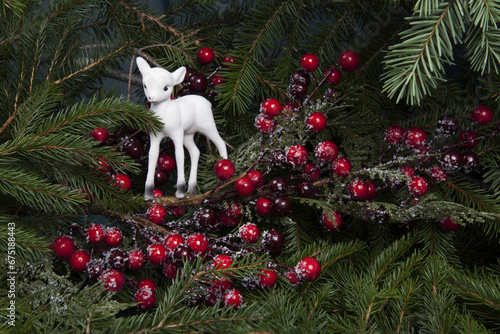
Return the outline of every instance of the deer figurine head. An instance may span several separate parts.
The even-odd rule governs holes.
[[[192,194],[196,193],[197,169],[200,152],[194,142],[194,133],[201,133],[210,139],[215,145],[223,158],[227,159],[227,149],[225,143],[218,133],[213,116],[210,102],[202,96],[196,95],[187,95],[171,101],[172,88],[183,81],[186,71],[186,67],[181,67],[172,73],[162,68],[150,67],[145,59],[138,57],[136,62],[143,79],[143,85],[145,96],[151,104],[151,109],[165,125],[161,131],[150,133],[150,148],[148,158],[148,170],[145,187],[145,200],[153,200],[154,177],[161,141],[166,137],[172,138],[175,148],[175,156],[177,168],[177,187],[175,197],[180,198],[185,198],[184,148],[185,146],[191,158],[191,167],[188,184],[188,192]]]

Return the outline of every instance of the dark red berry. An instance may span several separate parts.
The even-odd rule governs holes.
[[[58,236],[53,242],[50,248],[54,251],[54,255],[59,258],[68,258],[74,253],[76,248],[75,244],[73,240],[70,236]]]
[[[330,141],[325,141],[318,144],[315,149],[315,155],[319,162],[320,163],[330,163],[337,159],[338,155],[338,148],[336,144]]]
[[[196,233],[198,234],[193,234],[188,237],[186,241],[186,243],[192,250],[194,255],[196,256],[200,256],[206,254],[209,248],[209,242],[206,236],[202,234]]]
[[[296,265],[295,270],[298,276],[301,280],[308,281],[313,281],[317,279],[321,273],[321,266],[319,262],[313,257],[305,257]]]
[[[175,264],[176,263],[180,263],[184,261],[191,261],[193,257],[193,252],[192,250],[189,246],[185,245],[178,245],[180,246],[176,247],[172,253],[172,258]]]
[[[166,173],[163,171],[159,169],[157,169],[155,170],[154,179],[154,183],[156,187],[162,186],[168,181],[168,177]]]
[[[152,264],[157,265],[161,264],[165,262],[167,258],[167,250],[165,246],[161,244],[157,243],[155,244],[149,245],[147,249],[148,259]]]
[[[447,136],[455,134],[458,129],[459,129],[459,125],[460,125],[458,120],[455,116],[449,115],[444,115],[438,120],[437,129],[436,129],[439,134],[442,134]]]
[[[311,197],[314,193],[315,189],[311,181],[305,180],[300,182],[295,186],[295,192],[297,196],[307,198]]]
[[[351,165],[350,160],[344,157],[339,157],[332,162],[330,166],[330,169],[332,173],[333,174],[340,177],[346,177],[350,173],[352,168]]]
[[[225,210],[221,212],[220,216],[220,220],[224,225],[229,226],[235,226],[239,223],[243,216],[243,207],[237,202],[230,202]]]
[[[255,209],[258,215],[265,216],[271,213],[272,209],[272,203],[269,199],[262,197],[260,198],[258,198],[255,203]]]
[[[198,50],[197,56],[198,60],[203,64],[209,64],[213,61],[215,56],[213,51],[211,48],[207,47],[204,47]]]
[[[385,142],[389,145],[392,146],[398,145],[402,143],[405,131],[403,127],[396,125],[391,125],[385,130],[384,137]]]
[[[301,284],[301,281],[298,276],[295,270],[293,269],[291,270],[290,270],[285,273],[285,277],[289,282],[291,285],[296,286]]]
[[[311,131],[317,133],[322,131],[326,128],[327,124],[327,119],[325,115],[319,112],[313,112],[307,117],[306,122],[306,128]]]
[[[177,266],[174,262],[170,261],[166,261],[164,264],[162,271],[163,274],[166,278],[171,279],[175,279],[177,276],[179,272],[179,270]]]
[[[107,257],[107,261],[108,265],[110,268],[120,270],[124,268],[128,260],[128,254],[124,250],[117,248],[113,248],[108,252]]]
[[[263,246],[270,250],[275,251],[281,251],[284,245],[285,239],[283,233],[280,231],[275,229],[271,229],[263,232],[262,237],[262,242]]]
[[[204,74],[200,73],[194,73],[189,79],[189,86],[193,91],[197,93],[204,92],[206,89],[208,85],[208,80]]]
[[[311,78],[309,73],[303,70],[297,70],[291,75],[290,80],[290,84],[300,84],[305,86],[306,87],[310,86]]]
[[[472,118],[473,122],[479,125],[485,125],[491,122],[493,118],[493,113],[489,107],[485,106],[482,105],[475,108],[472,113]]]
[[[211,77],[211,83],[213,86],[217,86],[226,82],[224,79],[224,77],[215,75]]]
[[[466,173],[476,169],[479,165],[479,157],[474,153],[469,151],[469,152],[464,153],[463,158],[462,164]]]
[[[230,64],[236,62],[236,59],[232,56],[224,56],[223,61],[222,59],[223,65],[223,67],[228,68],[230,68]]]
[[[88,263],[86,268],[86,272],[88,276],[91,280],[97,280],[102,274],[106,269],[105,262],[101,259],[91,259]]]
[[[326,76],[326,80],[330,85],[334,85],[341,81],[341,71],[336,68],[332,69],[331,67],[324,72],[324,76]]]
[[[224,292],[222,296],[222,300],[224,304],[225,307],[231,307],[235,309],[238,309],[242,304],[243,300],[243,296],[239,290],[235,289],[229,289]]]
[[[144,145],[138,140],[131,140],[126,147],[125,153],[129,156],[134,159],[138,159],[141,158],[144,154]]]
[[[96,128],[90,132],[89,136],[93,138],[93,140],[98,141],[102,143],[106,141],[107,140],[109,136],[109,131],[108,133],[107,129],[101,127],[97,127],[99,128]]]
[[[405,165],[400,167],[399,166],[399,170],[409,179],[413,178],[415,176],[415,172],[413,168],[410,166]]]
[[[303,176],[306,180],[313,181],[317,180],[320,176],[320,174],[321,172],[319,167],[315,164],[311,163],[307,163],[303,168]]]
[[[280,150],[277,150],[270,153],[269,159],[271,166],[272,169],[283,169],[289,167],[290,167],[287,161],[287,158],[284,152]]]
[[[442,168],[446,171],[454,171],[458,169],[462,166],[463,156],[457,151],[451,149],[441,155],[441,159],[440,160]]]
[[[77,250],[71,255],[69,259],[69,263],[72,269],[79,272],[85,270],[89,261],[90,261],[90,256],[86,251],[82,250]]]
[[[341,98],[342,97],[342,93],[340,90],[333,88],[330,88],[326,89],[323,95],[323,101],[324,101],[336,104]]]
[[[256,243],[260,236],[260,231],[257,225],[253,223],[249,222],[240,227],[238,231],[238,235],[244,243]]]
[[[292,201],[289,197],[283,196],[275,198],[273,208],[275,213],[280,216],[286,216],[291,213],[292,209]]]
[[[158,158],[157,165],[159,169],[166,173],[170,173],[174,171],[176,165],[175,160],[171,155],[167,154],[160,154]]]
[[[266,268],[268,269],[261,269],[261,274],[259,274],[258,278],[258,282],[259,286],[266,288],[270,287],[276,284],[278,277],[278,276],[275,270],[271,268]]]
[[[251,195],[254,191],[255,189],[255,185],[253,181],[250,178],[246,177],[242,177],[236,181],[235,185],[235,189],[239,196],[247,196]]]
[[[213,209],[207,208],[201,208],[196,211],[194,215],[194,219],[195,223],[199,225],[201,228],[208,229],[213,229],[217,227],[218,222],[218,218],[217,214]]]
[[[424,130],[419,127],[411,127],[405,132],[404,139],[405,143],[408,148],[412,148],[414,149],[422,147],[426,142],[427,136],[427,135]]]
[[[342,224],[343,220],[342,216],[337,212],[335,211],[330,211],[329,213],[325,213],[322,215],[321,222],[324,227],[329,230],[335,230],[339,229]]]
[[[269,99],[268,99],[263,102],[262,103],[260,107],[260,112],[265,115],[271,118],[280,115],[282,106],[280,102],[277,99],[271,98]]]
[[[229,179],[232,178],[235,172],[235,168],[233,164],[230,160],[224,159],[222,159],[216,163],[214,168],[214,172],[216,176],[219,180],[224,181]]]
[[[177,247],[180,245],[184,244],[184,239],[180,234],[172,233],[165,238],[164,244],[167,249],[171,251],[172,251]]]
[[[361,200],[365,199],[368,195],[368,191],[369,191],[367,182],[361,179],[357,178],[356,178],[349,183],[349,193],[351,197],[355,200]]]
[[[128,267],[133,270],[138,270],[143,268],[146,262],[146,257],[144,253],[139,249],[134,249],[128,252]]]
[[[475,147],[478,143],[478,140],[475,139],[479,136],[478,135],[474,130],[464,130],[459,134],[458,139],[459,142],[462,143],[462,147],[467,149],[471,149]]]
[[[377,188],[376,184],[372,181],[371,180],[367,180],[366,182],[368,186],[368,194],[366,198],[366,201],[371,201],[376,198],[377,194],[378,194],[376,190]]]
[[[420,176],[415,176],[409,181],[408,186],[410,193],[418,197],[425,195],[428,191],[429,188],[428,181],[424,178]]]
[[[119,245],[122,241],[123,239],[123,235],[120,229],[116,227],[110,227],[106,229],[105,244],[111,247],[115,247]]]
[[[358,66],[360,61],[359,56],[358,54],[353,51],[349,50],[347,50],[342,53],[339,58],[339,64],[342,70],[347,71],[354,71]]]
[[[180,217],[184,215],[184,213],[185,215],[187,210],[185,206],[169,206],[167,212],[167,213],[176,217]]]
[[[90,244],[96,244],[104,241],[105,239],[105,230],[103,226],[99,224],[93,224],[91,225],[90,225],[86,232],[87,240]]]
[[[299,105],[295,103],[293,105],[291,102],[287,102],[289,103],[284,104],[282,108],[282,112],[281,112],[284,117],[286,117],[290,116],[295,113],[299,113],[300,109],[299,110]]]
[[[317,69],[319,65],[319,61],[316,55],[315,55],[311,53],[308,53],[303,55],[300,61],[300,65],[303,70],[308,72],[312,72],[316,70]]]
[[[167,212],[164,206],[157,204],[155,204],[148,208],[148,209],[146,213],[149,220],[154,223],[159,225],[163,224],[167,214]]]
[[[291,98],[297,100],[303,100],[306,94],[307,94],[308,88],[305,84],[301,83],[293,83],[288,86],[288,93]]]
[[[430,171],[431,176],[436,182],[440,182],[444,181],[448,179],[448,173],[445,171],[443,169],[440,165],[436,164],[435,164],[429,168],[429,173]]]
[[[288,182],[282,177],[276,177],[269,182],[269,188],[274,195],[282,195],[286,193],[288,189]]]
[[[113,269],[112,269],[105,271],[99,278],[99,280],[105,283],[105,286],[106,290],[116,292],[116,291],[120,291],[123,287],[125,282],[125,279],[123,275],[120,271]]]
[[[118,174],[114,176],[112,180],[113,186],[116,186],[120,190],[127,192],[131,189],[132,185],[132,182],[129,176],[125,174]]]
[[[446,217],[444,218],[439,220],[438,223],[438,224],[443,230],[448,231],[454,231],[460,227],[460,224],[455,222],[454,221],[451,217]]]

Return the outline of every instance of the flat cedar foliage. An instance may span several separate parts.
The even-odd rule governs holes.
[[[164,1],[100,0],[0,0],[0,333],[498,333],[500,329],[500,146],[499,135],[500,65],[500,3],[495,0],[343,1],[321,0],[176,0]],[[234,178],[219,183],[213,167],[221,159],[214,146],[199,135],[198,194],[175,200],[175,172],[164,173],[163,195],[152,202],[143,201],[147,164],[148,133],[163,126],[147,107],[135,59],[140,55],[152,65],[172,71],[183,65],[204,75],[209,87],[199,92],[212,102],[214,117],[236,170]],[[180,234],[186,240],[193,234],[203,234],[210,244],[208,253],[187,258],[167,251],[173,272],[149,260],[141,270],[131,270],[125,253],[137,248],[146,254],[150,243],[161,243],[170,234]],[[126,279],[120,292],[108,291],[101,279],[93,279],[88,270],[76,272],[67,259],[56,257],[51,243],[61,235],[71,236],[76,246],[105,266],[116,260]],[[324,141],[332,141],[353,167],[346,177],[334,175],[315,147]],[[268,120],[269,134],[257,121],[263,100],[298,103],[300,110]],[[294,167],[279,159],[279,150],[286,157],[293,145],[302,145],[319,174],[315,181],[305,181],[301,161]],[[319,67],[308,75],[312,80],[301,98],[289,78],[301,68],[300,58],[307,53],[317,56]],[[124,240],[116,246],[90,243],[86,232],[91,223],[120,229]],[[423,130],[427,137],[424,146],[417,145],[405,134],[405,143],[389,145],[385,131],[392,125]],[[318,278],[291,284],[289,280],[301,258],[314,257],[322,267]],[[156,285],[153,307],[142,310],[135,302],[137,280],[150,277]],[[246,197],[236,194],[234,183],[251,170],[261,171],[264,184]],[[347,71],[338,65],[340,55],[350,49],[361,58],[356,70]],[[250,222],[258,226],[261,235],[255,243],[242,241],[240,227]],[[307,119],[314,111],[326,115],[327,127],[318,133],[307,127]],[[243,296],[242,304],[216,289],[226,277]],[[482,124],[470,116],[478,105],[490,108],[493,119]],[[276,205],[270,215],[257,214],[254,204],[261,196]],[[370,199],[356,193],[351,180],[371,183]],[[197,57],[198,50],[209,47],[215,53],[214,61],[203,65]],[[400,167],[407,166],[428,182],[426,191],[404,172]],[[132,185],[129,191],[118,188],[114,182],[117,174],[129,175]],[[153,204],[164,206],[163,225],[154,224],[151,214]],[[333,68],[340,69],[341,80],[333,86],[321,80]],[[88,135],[99,126],[110,132],[104,144]],[[201,227],[201,213],[214,213],[218,226]],[[232,265],[211,265],[219,254],[230,255]],[[338,215],[342,225],[328,229],[323,225]],[[261,278],[263,269],[276,271],[277,280]],[[188,77],[175,94],[194,88]],[[161,152],[173,156],[173,147],[165,140]]]

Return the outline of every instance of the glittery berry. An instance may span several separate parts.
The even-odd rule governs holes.
[[[119,246],[123,239],[123,235],[120,229],[116,227],[108,227],[106,231],[105,240],[105,244],[111,247],[114,247]]]
[[[391,125],[385,130],[384,135],[384,139],[387,144],[391,146],[393,146],[398,145],[402,143],[405,131],[404,128],[398,125]]]
[[[167,250],[165,246],[161,244],[158,243],[150,245],[147,249],[147,253],[148,259],[152,264],[157,265],[161,264],[165,262],[167,258]]]
[[[103,226],[99,224],[93,224],[87,229],[86,233],[87,237],[87,241],[91,244],[97,244],[104,241],[105,237],[105,230]]]
[[[301,280],[308,281],[314,281],[320,276],[321,272],[321,266],[319,262],[313,257],[305,257],[296,265],[295,270],[298,276]]]
[[[287,149],[286,156],[287,160],[290,165],[295,168],[296,167],[300,167],[304,166],[307,162],[308,158],[308,152],[306,148],[304,146],[300,145],[294,145]]]
[[[124,268],[125,267],[128,260],[128,255],[124,250],[117,248],[111,248],[107,254],[107,263],[110,268],[120,270]]]
[[[171,251],[172,251],[177,247],[185,242],[183,237],[180,234],[172,233],[165,238],[164,244],[167,249]]]
[[[99,278],[99,280],[105,283],[105,286],[106,290],[116,292],[116,291],[120,291],[123,287],[125,282],[125,279],[123,275],[120,271],[113,269],[112,269],[105,271]]]
[[[137,307],[142,310],[146,310],[150,309],[155,306],[156,300],[155,291],[151,289],[147,288],[140,288],[142,289],[138,289],[136,293],[134,298],[134,302],[137,303]]]
[[[197,233],[191,235],[187,238],[186,243],[192,250],[194,255],[196,256],[200,256],[206,254],[209,248],[209,242],[206,236],[202,234]]]
[[[128,267],[133,270],[138,270],[143,268],[146,262],[146,257],[144,253],[139,249],[133,249],[128,252]]]
[[[269,133],[273,132],[276,128],[276,122],[271,118],[261,113],[255,117],[255,126],[258,130],[259,132],[268,134]]]
[[[346,177],[350,173],[352,168],[350,160],[345,157],[340,157],[336,159],[331,163],[330,168],[331,173],[337,176],[342,177]]]
[[[239,290],[235,289],[228,289],[223,293],[222,298],[223,303],[225,307],[231,307],[235,309],[238,309],[242,304],[243,300],[243,296]]]
[[[319,143],[316,147],[314,153],[315,153],[315,157],[318,159],[319,163],[330,163],[335,160],[338,156],[338,148],[336,144],[330,141],[326,141]]]
[[[413,149],[422,147],[425,143],[427,138],[427,135],[424,130],[419,127],[410,127],[405,133],[404,137],[404,141],[407,147],[409,148],[413,148]]]
[[[446,171],[454,171],[458,169],[462,166],[463,157],[462,154],[455,150],[451,149],[441,155],[440,161],[442,168]]]
[[[164,206],[157,204],[153,205],[147,209],[147,214],[148,220],[149,220],[154,223],[159,225],[163,224],[167,214],[167,212]]]
[[[433,179],[437,182],[442,182],[448,179],[449,176],[447,172],[438,164],[433,164],[429,169],[432,179]]]
[[[428,191],[429,188],[428,181],[424,178],[420,176],[415,176],[409,181],[408,186],[410,193],[418,197],[421,196],[425,195]]]
[[[260,231],[257,225],[253,223],[249,222],[240,227],[238,231],[238,235],[243,242],[248,243],[256,243],[260,236]]]
[[[447,136],[455,134],[458,129],[460,124],[458,120],[455,116],[449,115],[443,115],[438,121],[437,127],[436,129],[439,134],[442,134]]]

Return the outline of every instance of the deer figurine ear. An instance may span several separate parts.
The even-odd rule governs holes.
[[[184,79],[186,72],[186,67],[180,67],[172,73],[173,81],[173,85],[177,85],[181,83]]]
[[[141,57],[137,57],[136,62],[139,69],[142,75],[148,72],[151,68],[147,62],[146,60]]]

